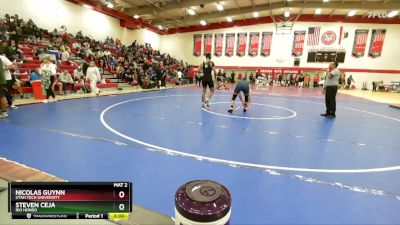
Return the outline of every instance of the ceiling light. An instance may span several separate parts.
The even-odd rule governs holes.
[[[204,26],[207,24],[205,20],[201,20],[200,23],[203,27]]]
[[[232,22],[232,20],[233,22],[232,17],[228,17],[226,18],[227,22]]]
[[[92,7],[88,5],[84,4],[83,7],[90,9],[92,9]]]
[[[286,17],[286,18],[290,16],[290,12],[287,8],[284,13],[284,17]]]
[[[253,16],[255,17],[259,17],[259,13],[257,12],[253,12]]]
[[[321,10],[322,12],[321,8],[317,8],[315,11],[315,14],[321,14]]]
[[[108,4],[107,2],[107,7],[109,8],[113,8],[114,7],[113,3],[109,2]]]
[[[329,0],[323,0],[323,2],[329,2]]]
[[[349,17],[353,16],[357,13],[356,12],[355,10],[351,10],[348,14]]]
[[[390,18],[394,17],[398,15],[399,11],[395,10],[393,12],[392,10],[389,14],[388,12],[388,17]]]
[[[217,3],[217,7],[218,11],[223,11],[224,9],[223,5],[219,3]]]
[[[139,15],[134,15],[133,17],[134,19],[138,19],[139,17]]]
[[[192,16],[196,14],[196,12],[192,9],[188,8],[190,9],[187,9],[188,14],[192,15]]]

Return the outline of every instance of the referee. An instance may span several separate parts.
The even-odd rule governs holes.
[[[339,81],[340,75],[340,71],[338,68],[338,64],[337,62],[333,62],[329,64],[329,69],[327,69],[326,75],[323,92],[325,93],[326,113],[321,115],[329,118],[333,118],[337,116],[335,115],[336,109],[336,96],[338,88]]]

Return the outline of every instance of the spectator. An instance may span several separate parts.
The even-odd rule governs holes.
[[[43,59],[43,63],[41,64],[40,71],[41,76],[42,86],[44,90],[43,92],[46,93],[46,100],[44,100],[44,103],[52,102],[53,101],[57,101],[54,91],[53,84],[55,84],[55,80],[56,70],[55,66],[51,61],[51,56],[47,56]],[[54,100],[50,100],[50,95],[53,99]]]
[[[308,88],[309,87],[310,79],[310,75],[308,74],[306,74],[304,80],[304,86]]]
[[[11,72],[16,70],[15,61],[13,64],[7,57],[3,56],[2,56],[1,60],[3,63],[4,67],[8,67],[10,69],[4,70],[4,71],[6,82],[6,91],[5,93],[8,104],[8,106],[12,109],[16,109],[19,107],[16,107],[13,103],[13,86],[15,85],[16,81],[14,77],[12,76]],[[22,91],[22,95],[23,97],[23,93]]]
[[[193,84],[194,76],[195,78],[195,73],[194,68],[190,68],[189,73],[188,71],[189,83],[192,84]]]
[[[68,94],[67,93],[67,86],[70,86],[71,90],[72,93],[76,93],[75,92],[74,82],[71,75],[68,71],[69,70],[64,70],[64,72],[60,74],[60,80],[62,84],[64,95]]]
[[[179,83],[180,85],[182,81],[182,73],[179,69],[177,72],[177,76]]]
[[[30,74],[29,80],[31,81],[29,82],[35,82],[33,81],[41,80],[41,75],[40,77],[39,69],[34,69],[36,70],[32,70]]]
[[[91,61],[87,70],[86,77],[86,81],[90,80],[90,89],[92,93],[92,94],[99,95],[100,90],[97,87],[97,82],[100,82],[101,80],[101,76],[99,70],[94,61]]]
[[[373,87],[372,92],[376,92],[377,91],[376,87],[377,89],[378,82],[374,81],[372,83]]]
[[[303,87],[304,83],[304,78],[305,78],[303,73],[300,73],[298,80],[298,87]]]
[[[234,71],[232,71],[231,74],[231,82],[234,83],[235,83],[235,75],[236,75]]]
[[[7,99],[8,91],[7,87],[9,82],[10,81],[8,81],[11,76],[11,74],[10,70],[15,70],[16,66],[13,64],[11,62],[8,58],[2,55],[0,55],[0,106],[1,110],[0,119],[8,118],[7,108],[7,104],[8,98]],[[10,106],[10,104],[9,103],[10,108],[12,105],[12,101]],[[14,108],[16,108],[15,105]]]
[[[62,49],[61,57],[61,61],[64,62],[70,63],[69,62],[70,58],[70,54],[68,50],[66,49]]]
[[[347,80],[347,89],[351,89],[352,81],[354,83],[355,82],[352,76],[353,75],[350,75]]]
[[[82,66],[77,67],[74,71],[74,79],[78,82],[80,83],[82,79],[85,79]]]
[[[319,74],[316,74],[314,77],[314,81],[313,86],[314,88],[319,86],[319,83],[320,79]]]

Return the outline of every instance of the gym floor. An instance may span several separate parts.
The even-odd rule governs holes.
[[[217,91],[210,108],[205,110],[200,107],[201,89],[191,87],[180,89],[63,101],[49,104],[36,104],[23,106],[11,112],[9,119],[0,121],[1,156],[6,158],[71,181],[132,181],[134,185],[134,203],[170,216],[174,216],[174,195],[177,188],[188,181],[198,179],[211,179],[224,185],[231,191],[233,202],[231,224],[400,224],[400,148],[398,140],[400,131],[400,111],[383,104],[338,93],[337,119],[329,119],[319,116],[325,109],[323,96],[318,89],[279,88],[254,90],[253,102],[249,111],[244,114],[238,101],[233,114],[227,113],[232,91]]]

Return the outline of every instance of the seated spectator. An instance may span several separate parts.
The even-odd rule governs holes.
[[[85,79],[85,76],[84,75],[82,66],[80,66],[74,70],[74,78],[77,82],[81,82],[82,79]]]
[[[69,62],[70,58],[70,54],[66,49],[62,49],[61,57],[61,61],[64,62],[70,63]]]
[[[72,44],[72,48],[75,49],[81,48],[81,46],[79,42],[75,42]]]
[[[71,88],[71,92],[74,93],[75,93],[74,84],[74,82],[71,75],[68,71],[69,70],[64,70],[64,72],[60,74],[59,78],[62,84],[62,86],[64,94],[65,96],[67,93],[67,86],[70,86]]]
[[[41,75],[40,77],[39,69],[34,69],[36,70],[32,70],[30,74],[29,80],[31,83],[35,81],[41,80]]]

